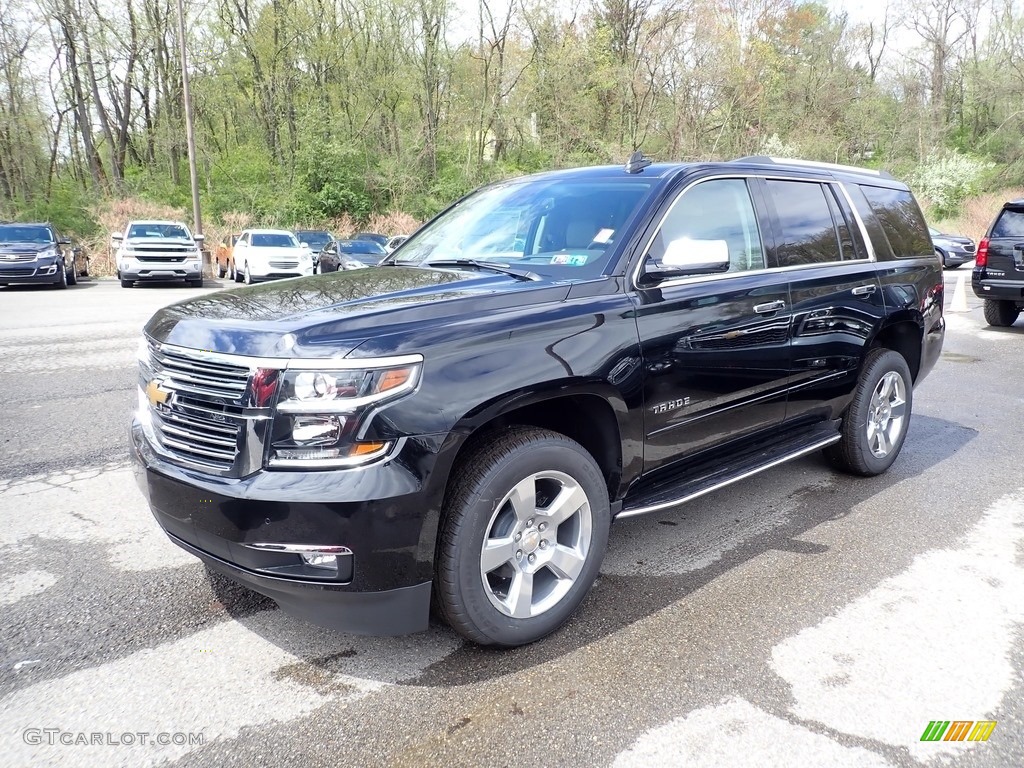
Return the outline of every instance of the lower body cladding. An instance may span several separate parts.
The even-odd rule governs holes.
[[[331,471],[262,471],[245,478],[214,478],[170,463],[153,451],[136,423],[131,431],[136,478],[157,520],[173,542],[205,562],[210,568],[275,601],[287,613],[318,625],[345,632],[379,635],[397,635],[426,630],[429,621],[432,564],[437,518],[420,479],[410,467],[421,466],[432,454],[430,441],[407,440],[405,451],[387,462],[358,469]]]

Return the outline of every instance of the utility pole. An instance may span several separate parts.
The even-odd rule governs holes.
[[[187,61],[183,0],[177,0],[179,46],[187,143],[194,222],[194,234],[203,235],[199,194],[192,108]],[[202,248],[204,256],[204,270],[210,266],[205,263],[207,250],[204,242]]]

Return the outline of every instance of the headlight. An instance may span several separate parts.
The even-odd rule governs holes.
[[[382,404],[399,398],[416,389],[422,364],[418,361],[378,368],[331,370],[286,370],[281,378],[268,466],[306,468],[352,466],[366,463],[387,454],[394,441],[363,438],[362,432],[368,416]]]
[[[38,252],[36,257],[37,259],[46,258],[57,258],[59,254],[56,248],[51,247],[45,250]]]

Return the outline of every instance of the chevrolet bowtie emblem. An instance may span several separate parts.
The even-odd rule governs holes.
[[[171,393],[165,390],[160,387],[160,382],[155,379],[149,381],[146,387],[146,394],[151,406],[155,407],[168,401]]]

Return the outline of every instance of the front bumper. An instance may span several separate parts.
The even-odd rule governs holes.
[[[0,264],[0,284],[22,285],[41,284],[54,284],[60,282],[60,262],[48,262],[40,263],[35,261]]]
[[[151,449],[138,422],[132,424],[132,447],[136,478],[157,520],[171,540],[226,576],[276,601],[285,612],[318,625],[358,634],[395,635],[425,630],[428,624],[434,536],[437,514],[412,467],[421,466],[431,451],[410,440],[408,462],[401,455],[385,463],[354,470],[310,472],[292,471],[261,471],[242,479],[207,476],[169,462]],[[250,545],[266,542],[347,547],[351,555],[340,557],[337,576],[302,564],[298,555],[263,550]]]
[[[118,273],[121,280],[142,281],[197,280],[202,278],[202,261],[151,261],[143,262],[129,258],[120,258],[118,265]]]
[[[974,260],[977,254],[973,250],[969,252],[958,246],[942,246],[942,250],[945,254],[945,261],[947,265],[958,266],[968,263]]]

